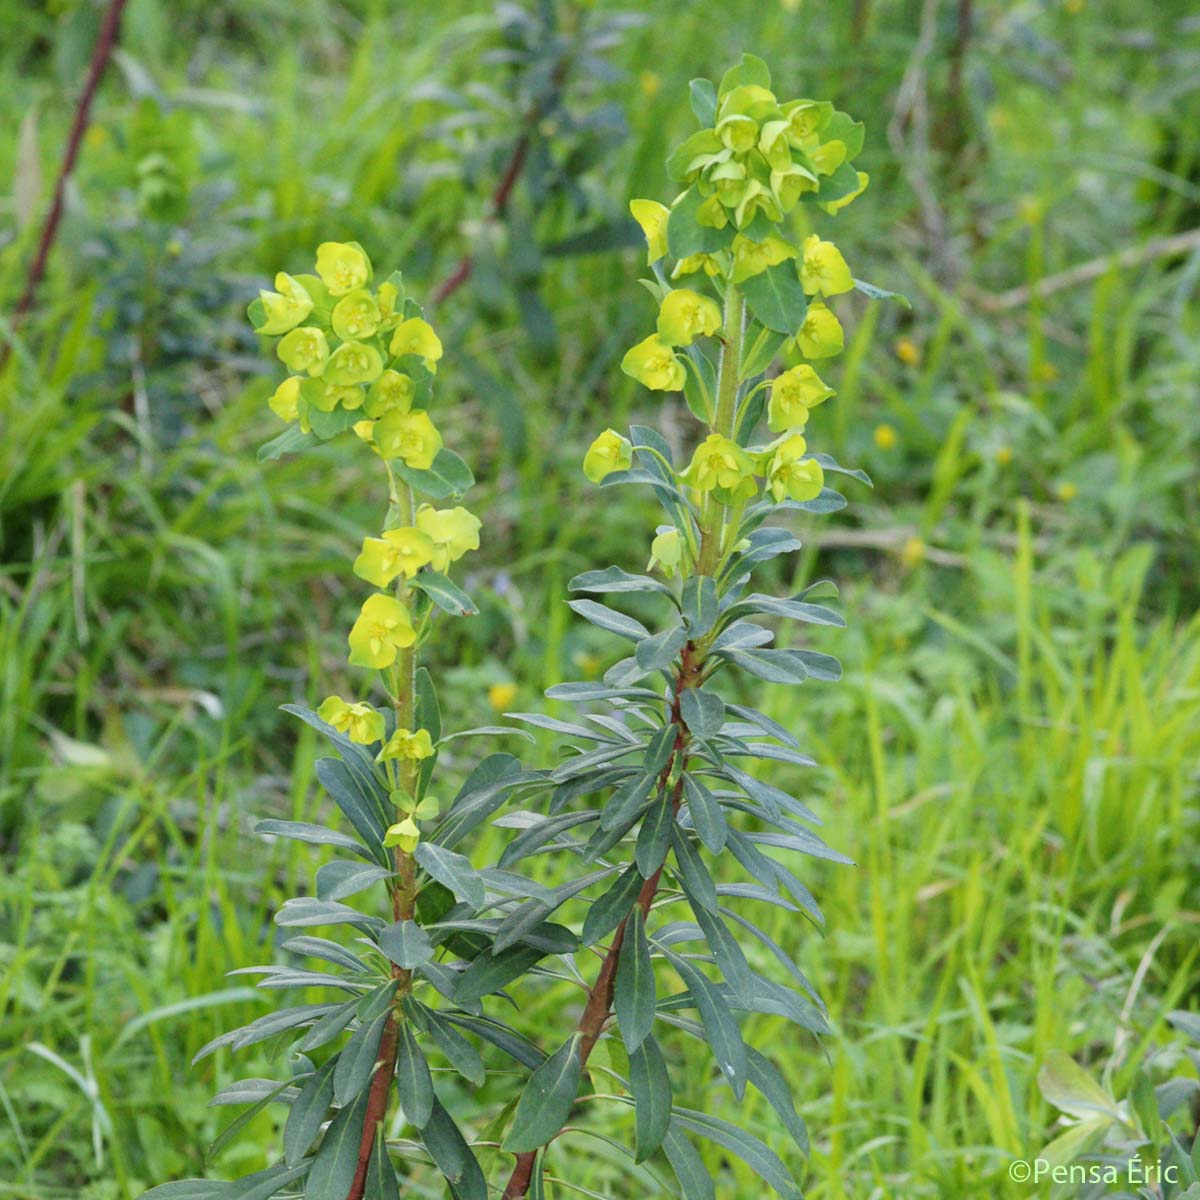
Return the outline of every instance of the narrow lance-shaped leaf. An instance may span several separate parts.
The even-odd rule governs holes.
[[[418,1128],[423,1128],[431,1117],[435,1098],[432,1080],[428,1065],[417,1041],[410,1022],[400,1021],[397,1040],[396,1065],[396,1082],[401,1105],[407,1118]]]
[[[672,1092],[668,1072],[660,1049],[653,1035],[648,1035],[630,1055],[629,1082],[635,1105],[635,1162],[642,1162],[653,1154],[661,1145],[669,1127],[672,1109]]]
[[[532,1073],[519,1100],[510,1130],[504,1141],[505,1149],[517,1153],[532,1151],[549,1141],[565,1125],[578,1091],[581,1074],[579,1048],[582,1034],[576,1033]]]
[[[636,907],[627,920],[615,978],[614,1007],[623,1041],[629,1052],[636,1050],[650,1033],[655,1019],[655,985],[653,967],[641,912]]]

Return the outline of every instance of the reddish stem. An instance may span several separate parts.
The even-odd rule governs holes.
[[[617,965],[628,923],[628,916],[618,927],[592,987],[577,1027],[582,1036],[580,1046],[581,1065],[585,1066],[592,1050],[599,1039],[612,1012]],[[695,683],[702,664],[694,655],[694,646],[690,642],[684,647],[671,712],[671,721],[680,727],[671,757],[660,776],[660,791],[669,779],[679,755],[686,753],[687,732],[680,716],[680,693]],[[518,1154],[511,1174],[501,1200],[519,1200],[529,1193],[537,1150]],[[658,888],[662,871],[661,865],[641,886],[636,903],[644,918],[648,915]],[[683,779],[681,774],[671,794],[672,812],[677,815],[682,802]]]
[[[393,1013],[385,1025],[378,1052],[379,1064],[371,1083],[363,1131],[358,1152],[356,1172],[346,1200],[362,1200],[370,1160],[376,1136],[382,1136],[382,1125],[386,1115],[390,1087],[394,1076],[398,1041],[398,1027]]]
[[[507,167],[492,196],[490,206],[492,219],[497,219],[506,213],[514,187],[523,169],[528,154],[530,142],[528,133],[521,135],[515,145]],[[468,253],[463,255],[456,267],[435,291],[431,300],[434,306],[439,305],[468,280],[474,267],[474,257]]]
[[[14,330],[32,308],[37,290],[44,275],[50,251],[56,238],[63,211],[66,185],[73,170],[89,121],[92,104],[99,84],[112,54],[126,0],[111,0],[99,32],[87,76],[78,100],[67,143],[56,181],[52,203],[42,228],[36,253],[28,271],[24,289],[13,313],[11,324]],[[7,358],[11,347],[6,345],[0,352],[0,366]]]

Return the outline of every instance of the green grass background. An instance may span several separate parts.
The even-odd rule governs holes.
[[[668,199],[665,150],[689,129],[687,79],[719,75],[743,48],[768,58],[781,93],[831,97],[866,123],[870,190],[834,222],[824,220],[859,276],[910,296],[914,309],[860,303],[809,442],[871,472],[875,491],[850,483],[851,510],[798,526],[809,544],[776,585],[836,578],[851,628],[815,640],[847,667],[842,684],[766,690],[764,709],[796,731],[821,768],[775,773],[824,816],[826,838],[859,866],[804,865],[829,921],[824,936],[775,910],[763,920],[823,992],[837,1029],[822,1049],[768,1017],[746,1031],[783,1066],[813,1137],[811,1161],[795,1164],[813,1198],[1029,1196],[1005,1169],[1052,1138],[1055,1115],[1034,1082],[1047,1052],[1064,1050],[1121,1095],[1137,1065],[1191,1071],[1163,1018],[1197,996],[1200,624],[1196,617],[1200,328],[1197,250],[1099,270],[1084,283],[999,309],[987,298],[1200,224],[1200,22],[1180,0],[977,1],[964,44],[951,0],[630,5],[642,18],[607,55],[614,77],[579,72],[577,108],[622,107],[628,132],[582,179],[586,213],[558,206],[500,236],[544,244],[620,217],[630,196]],[[272,1109],[206,1165],[206,1149],[231,1112],[204,1106],[218,1085],[273,1069],[254,1054],[187,1065],[199,1045],[272,1003],[224,973],[271,957],[274,907],[310,883],[319,853],[250,836],[259,816],[332,819],[311,772],[318,745],[277,706],[354,688],[342,642],[357,599],[348,563],[385,500],[353,445],[259,467],[253,450],[277,430],[264,402],[276,376],[242,325],[241,306],[275,269],[305,270],[317,240],[354,238],[426,295],[469,245],[512,131],[503,119],[454,122],[467,96],[486,104],[504,74],[480,53],[493,13],[485,4],[130,0],[121,53],[102,90],[35,319],[0,386],[0,1196],[120,1198],[178,1174],[249,1172],[270,1161],[282,1118]],[[687,435],[687,412],[621,377],[618,359],[652,318],[635,249],[535,261],[536,292],[555,322],[519,310],[498,273],[484,269],[436,315],[448,350],[439,381],[439,424],[481,479],[471,505],[487,519],[469,581],[483,614],[447,629],[431,652],[450,728],[490,720],[489,686],[515,684],[514,709],[539,709],[543,686],[600,671],[620,654],[564,608],[565,581],[582,568],[643,564],[655,516],[642,500],[589,490],[577,466],[593,433],[635,418]],[[12,311],[98,20],[91,4],[0,2],[0,209],[0,312]],[[130,201],[129,129],[144,95],[189,113],[195,168],[177,220],[147,223]],[[671,1195],[600,1140],[578,1135],[551,1153],[550,1174],[604,1197]],[[794,1159],[757,1097],[738,1109],[705,1062],[671,1042],[678,1091],[690,1104],[751,1125]],[[540,1040],[577,1001],[574,992],[534,986],[512,1019]],[[517,1082],[498,1075],[476,1097],[447,1090],[456,1111],[495,1113]],[[707,1149],[722,1197],[759,1194],[755,1177]],[[625,1118],[592,1105],[588,1128],[626,1139]],[[440,1179],[417,1168],[411,1195],[441,1196]],[[447,769],[461,776],[474,751],[460,749]]]

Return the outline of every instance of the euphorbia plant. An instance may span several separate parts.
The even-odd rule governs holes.
[[[550,816],[526,818],[506,861],[540,849],[569,853],[598,868],[605,884],[582,919],[581,938],[600,958],[576,1027],[531,1076],[503,1142],[516,1156],[503,1198],[542,1194],[545,1149],[564,1130],[595,1048],[603,1042],[611,1048],[601,1069],[620,1085],[614,1101],[634,1107],[635,1161],[663,1151],[687,1200],[714,1196],[714,1184],[690,1136],[739,1155],[783,1196],[799,1195],[790,1169],[762,1140],[720,1118],[673,1103],[671,1078],[656,1033],[662,1026],[707,1044],[717,1069],[740,1101],[748,1085],[761,1092],[802,1152],[808,1143],[781,1071],[742,1038],[737,1013],[777,1014],[818,1035],[827,1029],[822,1004],[791,957],[744,913],[747,905],[769,903],[820,924],[818,905],[778,852],[845,861],[806,827],[817,818],[803,802],[743,768],[744,760],[812,765],[792,734],[746,699],[756,685],[838,679],[837,660],[812,649],[776,647],[766,618],[838,627],[842,618],[810,598],[814,588],[781,599],[751,589],[758,567],[801,546],[792,531],[768,522],[791,512],[829,513],[846,503],[824,480],[841,469],[828,455],[810,453],[805,433],[811,410],[834,394],[813,365],[840,353],[844,336],[830,299],[858,287],[837,247],[815,233],[797,234],[799,205],[832,213],[862,191],[868,181],[850,163],[862,144],[863,128],[825,101],[777,99],[765,63],[748,55],[715,87],[705,79],[692,83],[692,103],[702,127],[669,156],[668,172],[684,189],[670,206],[636,199],[631,206],[647,237],[657,325],[626,354],[621,368],[652,391],[683,391],[702,426],[689,462],[676,464],[666,438],[647,425],[601,432],[585,455],[584,472],[602,486],[645,484],[666,514],[650,544],[649,574],[613,567],[577,576],[570,588],[583,596],[645,597],[655,624],[587,597],[570,602],[577,614],[633,646],[601,681],[561,684],[547,694],[582,708],[575,724],[526,714],[525,719],[562,735],[564,758],[549,771]],[[777,959],[794,987],[760,975],[750,960]]]
[[[396,274],[373,289],[371,262],[357,243],[322,243],[313,275],[279,275],[248,311],[258,333],[279,338],[275,353],[292,373],[274,392],[269,405],[289,428],[259,453],[266,460],[351,431],[382,465],[382,529],[364,539],[352,568],[365,595],[348,635],[349,663],[367,673],[354,697],[329,696],[315,712],[289,705],[290,711],[326,736],[341,755],[318,761],[315,773],[355,833],[285,819],[261,821],[257,832],[331,847],[336,856],[316,871],[314,894],[288,900],[275,918],[279,926],[299,932],[281,945],[294,963],[242,969],[265,977],[260,986],[279,989],[330,989],[349,998],[283,1008],[212,1040],[197,1056],[290,1037],[291,1076],[281,1081],[246,1079],[224,1090],[213,1103],[254,1105],[221,1135],[221,1145],[269,1102],[289,1103],[279,1163],[232,1184],[187,1180],[153,1190],[158,1197],[265,1197],[299,1189],[314,1200],[398,1197],[397,1179],[381,1132],[398,1100],[407,1124],[457,1195],[478,1196],[486,1190],[482,1172],[462,1132],[437,1098],[427,1055],[476,1085],[484,1079],[484,1064],[473,1038],[492,1043],[518,1063],[537,1065],[542,1055],[517,1032],[484,1016],[477,1001],[465,1000],[461,967],[494,949],[493,927],[471,919],[488,896],[527,896],[529,885],[505,871],[477,872],[455,848],[521,778],[516,759],[502,753],[484,758],[448,807],[433,792],[439,749],[455,735],[444,735],[434,684],[418,658],[439,613],[462,617],[476,610],[447,572],[479,544],[480,520],[454,501],[475,482],[465,463],[446,448],[429,411],[442,344]],[[353,946],[304,932],[307,928],[342,926],[359,934]],[[459,998],[454,1007],[438,1010],[437,993]],[[321,969],[293,965],[315,959]]]
[[[801,204],[833,213],[866,187],[852,163],[863,128],[825,101],[776,99],[764,63],[748,55],[720,83],[693,82],[693,107],[703,127],[670,156],[669,170],[684,189],[669,208],[645,199],[631,205],[648,238],[656,327],[624,356],[623,370],[653,391],[683,391],[700,425],[686,464],[650,426],[601,432],[586,454],[583,471],[596,484],[648,486],[666,516],[650,540],[645,574],[608,566],[571,581],[581,596],[615,595],[639,607],[637,616],[586,597],[570,603],[580,616],[633,645],[600,682],[560,683],[547,694],[581,708],[579,721],[514,714],[564,739],[560,762],[529,772],[503,752],[484,757],[449,804],[438,804],[432,780],[444,737],[433,682],[416,660],[439,611],[464,616],[474,608],[446,571],[478,542],[479,521],[454,502],[474,481],[465,464],[445,448],[428,408],[442,344],[396,275],[372,290],[370,261],[357,244],[322,244],[315,275],[280,275],[249,313],[292,373],[270,400],[290,428],[262,451],[266,459],[350,431],[382,461],[388,495],[382,530],[366,538],[352,568],[369,590],[349,634],[350,664],[374,673],[379,706],[361,692],[292,711],[329,738],[341,754],[318,762],[317,775],[357,835],[319,825],[268,820],[261,831],[329,846],[335,857],[316,872],[315,894],[287,901],[276,919],[284,927],[345,927],[359,934],[354,945],[301,933],[281,949],[333,969],[262,966],[263,987],[337,989],[349,999],[288,1007],[214,1040],[200,1052],[290,1038],[290,1079],[239,1081],[217,1101],[253,1104],[222,1141],[270,1102],[289,1104],[280,1163],[232,1184],[191,1181],[154,1190],[160,1200],[263,1200],[285,1190],[316,1200],[398,1197],[395,1159],[434,1162],[455,1200],[488,1200],[489,1185],[472,1144],[435,1090],[428,1060],[478,1086],[486,1076],[481,1047],[532,1073],[477,1143],[510,1151],[493,1186],[506,1200],[545,1195],[549,1146],[568,1132],[585,1072],[610,1080],[586,1098],[633,1108],[633,1160],[664,1156],[688,1200],[709,1200],[716,1191],[693,1136],[740,1157],[783,1197],[799,1195],[791,1168],[761,1139],[718,1117],[677,1103],[659,1035],[664,1027],[705,1043],[736,1098],[757,1088],[802,1153],[808,1140],[776,1063],[743,1040],[738,1013],[776,1014],[819,1036],[827,1028],[824,1007],[792,958],[742,910],[763,902],[821,924],[818,905],[781,853],[846,861],[806,827],[817,818],[801,800],[743,768],[744,760],[811,766],[793,734],[754,705],[753,687],[838,678],[838,662],[817,650],[774,646],[776,620],[839,627],[842,618],[811,599],[816,586],[782,599],[752,589],[757,569],[801,545],[791,530],[769,522],[791,512],[830,513],[846,503],[824,480],[842,467],[807,448],[809,412],[834,394],[812,364],[841,352],[843,331],[829,300],[852,289],[886,295],[855,280],[833,243],[798,227]],[[587,994],[564,1028],[541,1033],[549,1054],[483,1007],[497,994],[521,1003],[542,979],[567,978]],[[467,837],[518,791],[549,806],[506,813],[494,823],[518,830],[494,867],[477,867],[463,852]],[[561,879],[534,883],[510,869],[532,855],[549,855]],[[759,958],[776,959],[795,987],[758,973]],[[581,861],[583,873],[558,866],[566,854]]]

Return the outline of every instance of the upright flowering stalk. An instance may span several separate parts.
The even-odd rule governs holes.
[[[688,1200],[711,1200],[715,1188],[690,1136],[742,1157],[781,1196],[799,1196],[792,1171],[762,1140],[726,1121],[673,1103],[671,1079],[655,1032],[663,1025],[705,1044],[735,1097],[757,1088],[803,1153],[808,1141],[777,1065],[743,1040],[739,1013],[782,1015],[818,1036],[827,1029],[824,1007],[791,957],[744,914],[747,904],[769,903],[821,925],[817,903],[784,858],[803,855],[846,862],[807,827],[818,819],[805,803],[738,765],[745,760],[811,766],[792,733],[748,702],[757,681],[782,684],[837,680],[838,661],[814,649],[773,646],[778,619],[841,627],[842,618],[804,593],[780,598],[752,590],[753,573],[766,561],[801,548],[791,530],[769,522],[792,512],[829,513],[846,504],[824,481],[838,464],[809,450],[806,430],[812,410],[834,394],[819,373],[844,345],[834,297],[858,287],[837,247],[816,233],[797,237],[793,210],[834,212],[863,190],[867,179],[850,165],[863,140],[863,127],[825,101],[776,98],[765,63],[748,55],[716,88],[705,79],[692,83],[693,108],[703,127],[670,155],[668,170],[684,189],[670,207],[640,199],[630,207],[646,233],[658,312],[654,327],[625,356],[621,369],[653,391],[683,390],[702,426],[687,464],[676,464],[666,438],[645,425],[601,432],[586,454],[583,471],[594,483],[649,486],[666,515],[650,542],[649,574],[613,566],[578,576],[570,585],[577,594],[645,597],[634,616],[586,597],[570,603],[576,614],[632,645],[601,682],[562,683],[547,694],[582,708],[576,724],[514,713],[563,734],[568,747],[547,778],[553,789],[548,818],[526,817],[505,865],[533,851],[566,849],[597,870],[585,880],[602,885],[582,923],[582,942],[596,949],[599,963],[576,1029],[534,1073],[520,1098],[503,1145],[516,1155],[504,1200],[541,1194],[548,1145],[566,1129],[591,1054],[604,1041],[606,1080],[587,1089],[633,1107],[636,1162],[662,1151]],[[763,976],[752,965],[777,960],[794,986]]]
[[[399,1196],[395,1166],[383,1135],[384,1125],[407,1131],[398,1153],[432,1160],[456,1196],[483,1199],[487,1186],[470,1145],[435,1093],[427,1055],[475,1086],[486,1074],[474,1038],[492,1042],[521,1064],[537,1066],[542,1056],[521,1035],[483,1014],[478,998],[447,1007],[437,997],[466,995],[458,982],[481,956],[487,968],[495,947],[493,925],[473,919],[490,896],[527,897],[529,886],[506,872],[477,871],[454,847],[522,780],[515,758],[496,753],[479,764],[452,803],[441,803],[433,787],[439,752],[445,742],[433,681],[417,660],[439,613],[466,617],[475,607],[448,575],[457,561],[479,546],[480,520],[454,502],[474,481],[464,462],[446,448],[429,411],[442,344],[396,275],[373,289],[371,264],[357,244],[326,243],[318,248],[315,274],[277,277],[248,313],[258,333],[277,337],[276,356],[293,372],[276,390],[269,405],[290,427],[260,453],[267,459],[350,431],[379,460],[386,483],[386,514],[378,533],[365,538],[352,566],[364,598],[348,635],[349,663],[363,672],[352,696],[328,696],[317,709],[287,708],[330,740],[341,756],[320,759],[315,772],[353,831],[285,820],[262,820],[258,832],[331,847],[335,856],[315,873],[314,894],[286,900],[275,923],[297,933],[282,944],[287,963],[247,968],[266,988],[310,992],[324,998],[274,1011],[207,1044],[196,1057],[274,1040],[292,1066],[283,1081],[245,1080],[223,1091],[213,1103],[255,1105],[234,1130],[269,1103],[289,1104],[279,1163],[233,1184],[192,1181],[155,1188],[159,1200],[304,1194],[312,1200],[394,1200]],[[359,934],[354,949],[308,930],[344,926]],[[368,899],[360,909],[344,901],[360,894]]]

